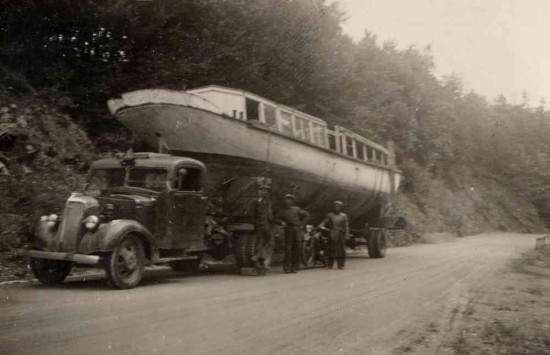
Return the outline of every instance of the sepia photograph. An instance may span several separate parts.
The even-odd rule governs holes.
[[[80,354],[299,355],[316,354],[403,355],[550,355],[550,106],[550,1],[541,0],[0,0],[0,354]]]

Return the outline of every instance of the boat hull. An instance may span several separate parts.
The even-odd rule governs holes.
[[[267,129],[262,126],[239,121],[201,108],[174,104],[148,103],[139,105],[122,107],[115,112],[116,117],[125,125],[152,146],[175,154],[187,156],[201,160],[209,170],[205,188],[211,197],[222,194],[236,206],[244,207],[246,203],[238,202],[250,177],[267,177],[272,179],[274,204],[276,209],[282,202],[282,197],[288,193],[296,194],[298,204],[312,213],[312,222],[316,222],[329,212],[334,200],[342,200],[346,205],[346,211],[356,228],[361,228],[365,223],[376,224],[398,186],[400,174],[397,170],[366,163],[353,158],[346,157],[324,148],[309,144]],[[228,191],[222,191],[221,186],[228,181],[236,181]]]

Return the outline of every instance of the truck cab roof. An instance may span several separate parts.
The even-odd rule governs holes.
[[[120,153],[112,157],[100,159],[92,163],[91,169],[114,169],[124,167],[126,163],[131,161],[131,165],[138,167],[161,168],[165,168],[171,172],[175,169],[180,167],[195,168],[204,172],[206,169],[205,165],[199,161],[191,158],[158,153],[146,152],[139,152],[137,153]]]

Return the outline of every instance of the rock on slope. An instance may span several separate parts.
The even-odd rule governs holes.
[[[6,90],[0,89],[0,251],[0,275],[7,269],[19,273],[13,266],[22,262],[11,254],[11,250],[23,245],[37,218],[41,215],[58,211],[71,191],[83,183],[85,172],[90,162],[96,155],[96,149],[85,133],[67,116],[61,113],[40,98],[31,94],[22,97],[10,95]]]

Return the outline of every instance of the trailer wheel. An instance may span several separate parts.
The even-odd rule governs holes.
[[[168,264],[171,268],[173,271],[182,272],[194,272],[198,271],[199,268],[201,263],[202,257],[202,255],[199,255],[197,259],[187,260],[180,260],[169,262]]]
[[[72,267],[72,263],[68,261],[56,260],[43,259],[35,258],[30,258],[29,265],[34,275],[40,282],[44,284],[49,285],[61,284],[64,280],[69,274]]]
[[[145,260],[144,246],[139,237],[133,234],[128,234],[121,239],[116,247],[107,260],[106,275],[109,283],[113,286],[120,289],[129,289],[137,286],[141,280],[144,268]]]
[[[245,234],[241,234],[237,236],[235,255],[236,263],[238,267],[255,267],[252,257],[257,254],[257,240],[256,236],[252,233],[247,233]]]
[[[368,238],[368,246],[369,256],[372,258],[385,258],[387,246],[385,229],[372,229]]]

